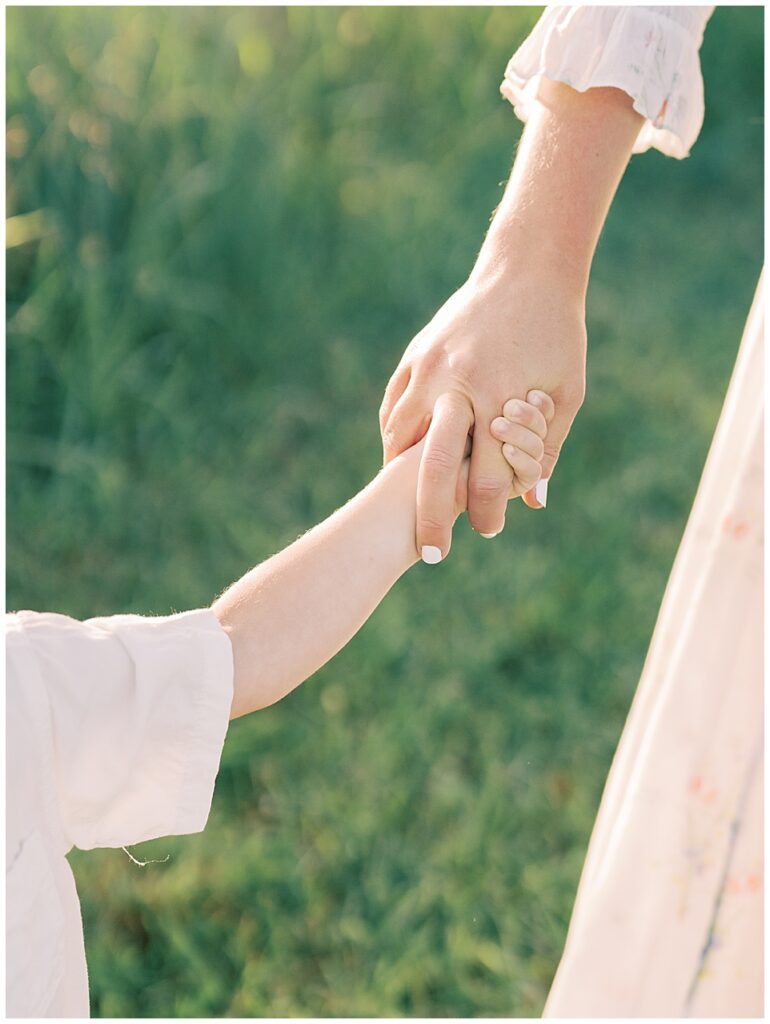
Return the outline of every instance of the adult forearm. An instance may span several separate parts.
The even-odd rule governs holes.
[[[276,702],[319,668],[349,641],[402,573],[418,559],[414,538],[414,494],[417,460],[413,451],[392,462],[355,498],[286,549],[251,570],[213,603],[213,610],[231,639],[234,662],[234,697],[231,714],[233,718]]]
[[[584,296],[594,252],[612,199],[628,162],[634,142],[644,118],[633,110],[632,99],[619,88],[594,88],[582,94],[561,83],[543,80],[539,101],[535,104],[523,134],[506,192],[495,215],[472,276],[477,279],[498,281],[509,275],[529,272],[554,278],[577,294]]]

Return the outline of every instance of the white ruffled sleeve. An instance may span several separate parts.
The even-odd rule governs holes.
[[[556,6],[547,8],[532,31],[510,60],[500,92],[511,101],[518,117],[526,122],[542,78],[563,82],[581,93],[593,87],[618,87],[634,98],[634,109],[646,118],[632,151],[639,154],[652,147],[667,155],[682,159],[687,156],[701,129],[704,113],[704,99],[699,54],[704,28],[715,7]]]

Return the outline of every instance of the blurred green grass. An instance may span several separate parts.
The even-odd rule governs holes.
[[[538,16],[540,8],[64,8],[8,8],[7,604],[85,616],[118,612],[162,613],[207,604],[226,584],[340,505],[379,468],[376,407],[403,347],[467,274],[510,166],[520,126],[497,91],[506,61]],[[727,384],[762,258],[763,8],[718,8],[702,47],[708,116],[691,158],[681,163],[650,153],[632,160],[599,246],[589,296],[589,394],[553,481],[547,514],[511,507],[507,532],[490,545],[459,525],[451,558],[439,570],[415,568],[333,663],[283,703],[231,726],[207,832],[144,845],[136,855],[171,859],[140,870],[118,850],[71,854],[83,904],[95,1016],[539,1015],[559,957],[588,836]]]

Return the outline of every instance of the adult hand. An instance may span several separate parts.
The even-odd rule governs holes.
[[[511,395],[524,400],[533,387],[552,395],[556,412],[549,429],[541,462],[543,478],[550,478],[565,439],[584,397],[586,342],[583,293],[544,271],[523,271],[514,281],[495,279],[487,274],[474,274],[447,302],[408,346],[386,389],[379,416],[386,463],[427,433],[421,464],[417,496],[417,546],[438,548],[445,558],[450,546],[453,505],[456,483],[468,434],[473,434],[467,511],[472,527],[485,536],[498,534],[504,526],[506,504],[511,494],[526,491],[524,501],[537,509],[530,465],[517,476],[503,457],[500,443],[489,430]],[[440,416],[432,413],[440,397]]]

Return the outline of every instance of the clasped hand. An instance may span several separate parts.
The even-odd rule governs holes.
[[[507,501],[520,495],[531,508],[543,507],[534,490],[540,480],[550,478],[564,440],[583,399],[586,344],[583,305],[556,282],[550,283],[540,275],[532,284],[520,278],[514,286],[471,279],[451,297],[409,345],[386,390],[379,415],[386,463],[424,437],[417,489],[416,548],[434,562],[448,554],[458,489],[467,481],[467,510],[472,527],[484,537],[493,537],[504,528]],[[470,463],[465,473],[461,467],[470,447]]]

